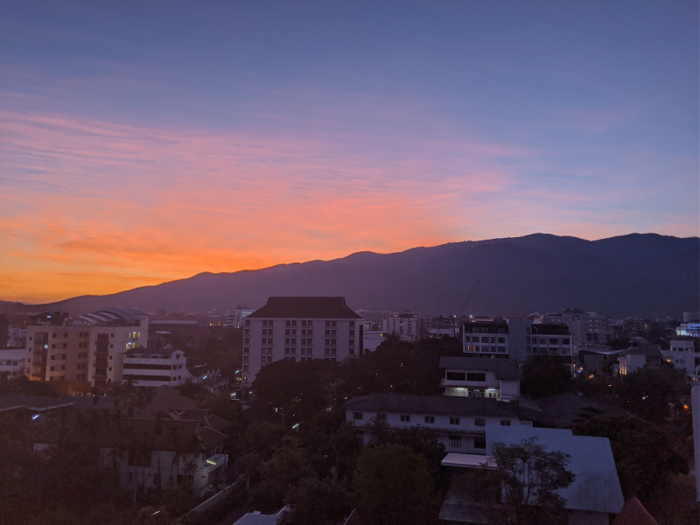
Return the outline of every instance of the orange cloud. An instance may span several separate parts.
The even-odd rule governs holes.
[[[362,249],[386,252],[465,239],[520,235],[538,231],[573,234],[568,225],[582,222],[574,209],[564,212],[567,199],[587,199],[552,189],[548,199],[529,186],[522,174],[541,165],[542,152],[501,144],[493,144],[449,130],[425,138],[376,130],[358,134],[328,134],[312,129],[294,134],[258,129],[216,131],[190,128],[133,126],[54,115],[35,115],[0,111],[3,138],[0,179],[0,246],[4,255],[0,261],[0,298],[8,300],[46,301],[84,294],[103,294],[189,276],[204,271],[232,271],[321,258],[337,258]],[[607,225],[587,225],[587,237],[612,230]],[[552,216],[569,217],[554,224]],[[517,160],[518,169],[508,166]]]

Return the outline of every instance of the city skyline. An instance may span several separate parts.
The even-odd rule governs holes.
[[[457,241],[519,236],[539,232],[598,239],[640,231],[687,237],[698,235],[698,9],[696,3],[650,4],[592,2],[578,5],[445,3],[261,4],[158,5],[6,2],[0,9],[0,105],[2,133],[0,160],[0,299],[43,302],[89,293],[101,295],[207,272],[234,271],[316,259],[335,259],[364,249],[384,253]]]

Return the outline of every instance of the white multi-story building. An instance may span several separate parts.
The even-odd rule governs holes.
[[[112,308],[68,320],[66,326],[28,326],[27,331],[27,366],[30,370],[30,380],[49,381],[86,382],[93,386],[104,386],[121,381],[123,356],[126,351],[147,346],[149,316],[140,310],[121,308]]]
[[[442,356],[439,365],[445,373],[440,385],[445,391],[446,396],[495,398],[500,401],[517,401],[520,396],[520,372],[516,359],[475,359],[463,357]]]
[[[404,313],[396,313],[382,321],[382,331],[398,335],[401,340],[410,341],[415,341],[420,335],[420,314],[406,312]]]
[[[24,347],[20,349],[6,349],[0,350],[0,377],[8,377],[12,378],[25,375],[27,371],[27,351]]]
[[[27,340],[27,330],[23,328],[13,327],[8,328],[8,334],[7,349],[25,349]]]
[[[661,350],[662,355],[666,361],[674,365],[675,368],[684,369],[689,377],[696,378],[695,351],[694,342],[688,338],[683,340],[671,340],[669,350]]]
[[[299,361],[314,359],[342,360],[360,356],[362,351],[363,329],[360,316],[347,306],[343,297],[270,297],[265,305],[245,318],[244,327],[242,385],[251,385],[262,366],[284,359]]]
[[[230,327],[241,328],[243,327],[245,318],[253,312],[253,310],[243,306],[237,306],[239,307],[228,309],[225,318],[224,327]]]
[[[183,350],[138,348],[125,352],[123,360],[123,372],[122,381],[132,381],[134,386],[141,387],[157,387],[165,385],[173,387],[184,384],[191,376],[187,369],[185,356]]]
[[[517,404],[499,402],[495,399],[484,398],[385,394],[371,394],[351,399],[342,406],[346,413],[346,421],[362,430],[374,420],[383,421],[391,429],[404,429],[420,426],[434,431],[439,442],[443,443],[447,452],[463,452],[475,454],[485,454],[486,444],[485,430],[487,425],[532,425],[531,421],[520,418]],[[368,431],[363,431],[363,439],[366,444],[372,437]]]

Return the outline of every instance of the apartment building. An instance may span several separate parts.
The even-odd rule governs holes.
[[[420,337],[420,315],[415,313],[406,312],[393,314],[382,321],[382,331],[388,333],[393,333],[399,336],[400,339],[406,341],[414,341]]]
[[[500,401],[517,401],[520,396],[520,372],[517,361],[513,359],[472,359],[464,357],[441,356],[439,366],[443,371],[444,375],[439,386],[445,390],[445,396],[494,398]]]
[[[147,346],[149,316],[140,310],[121,308],[111,308],[97,312],[66,319],[64,325],[45,325],[27,326],[27,366],[30,371],[30,379],[45,382],[63,381],[72,382],[86,382],[93,386],[105,386],[109,384],[121,382],[122,374],[123,354],[129,350]]]
[[[492,357],[500,359],[515,358],[520,364],[531,355],[549,355],[568,365],[574,365],[574,354],[572,338],[567,326],[563,324],[534,324],[531,319],[512,319],[504,319],[482,320],[474,322],[464,323],[462,328],[463,338],[463,350],[465,355],[473,357]]]
[[[250,315],[254,311],[252,309],[248,309],[247,307],[238,305],[238,307],[228,309],[225,316],[224,327],[230,327],[241,328],[243,327],[245,318]]]
[[[165,385],[173,387],[181,385],[192,377],[187,368],[185,355],[183,351],[166,348],[160,349],[139,348],[129,350],[124,353],[122,381],[132,381],[134,386],[141,387],[159,387]]]
[[[370,394],[351,399],[343,405],[346,415],[346,421],[358,428],[358,432],[362,432],[363,442],[368,443],[371,438],[370,432],[364,429],[374,420],[383,421],[391,429],[404,429],[420,426],[433,430],[439,442],[444,444],[446,452],[465,452],[475,454],[486,454],[486,425],[500,425],[507,426],[524,425],[531,426],[532,422],[519,416],[519,407],[511,403],[502,403],[494,399],[484,398],[383,394]]]
[[[244,327],[242,384],[249,386],[262,366],[284,359],[299,361],[314,359],[340,360],[360,356],[362,351],[363,333],[362,318],[347,306],[343,297],[270,297],[265,305],[245,318]]]

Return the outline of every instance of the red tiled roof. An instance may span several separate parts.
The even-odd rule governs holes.
[[[361,317],[347,306],[344,297],[269,297],[266,305],[249,315],[248,319],[260,318],[317,319],[360,319]]]

